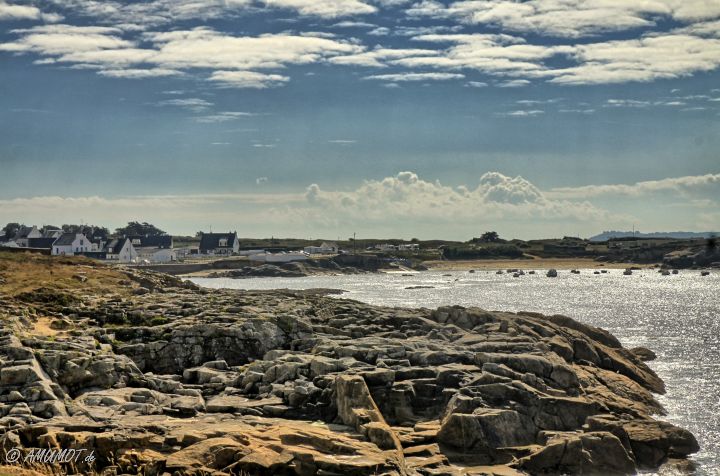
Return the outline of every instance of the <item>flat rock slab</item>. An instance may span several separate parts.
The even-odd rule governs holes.
[[[252,399],[241,396],[221,396],[210,398],[206,403],[206,411],[209,413],[233,413],[242,409],[253,408],[261,408],[268,405],[283,405],[283,398],[275,397],[271,397],[259,399]]]

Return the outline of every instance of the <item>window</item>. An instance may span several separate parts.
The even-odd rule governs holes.
[[[228,246],[228,242],[227,238],[221,238],[219,241],[219,246],[222,247],[226,247]]]

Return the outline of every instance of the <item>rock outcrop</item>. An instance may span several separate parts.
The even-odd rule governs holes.
[[[81,448],[93,452],[95,461],[50,468],[57,472],[159,474],[386,474],[390,475],[489,474],[629,474],[685,458],[699,448],[690,432],[652,418],[664,410],[652,394],[665,392],[662,380],[644,363],[651,351],[627,350],[609,333],[565,317],[525,313],[500,313],[456,306],[433,310],[385,308],[325,296],[321,292],[204,290],[162,274],[89,268],[67,286],[1,288],[0,320],[0,454],[15,448]],[[101,287],[100,274],[113,281],[112,291]],[[3,278],[10,283],[14,277],[5,271]]]

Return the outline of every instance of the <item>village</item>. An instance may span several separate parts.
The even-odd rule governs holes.
[[[380,262],[398,262],[409,267],[441,261],[580,259],[609,263],[663,263],[671,267],[718,266],[714,239],[707,241],[701,238],[681,239],[668,237],[654,238],[624,237],[597,239],[564,238],[535,240],[501,239],[496,232],[487,232],[466,242],[439,240],[366,239],[358,241],[354,238],[334,241],[288,238],[241,238],[236,231],[219,233],[199,231],[193,236],[173,236],[148,223],[131,222],[111,234],[107,228],[89,225],[29,226],[13,223],[0,230],[0,249],[7,251],[25,251],[56,256],[82,256],[111,263],[142,266],[159,266],[171,264],[205,263],[233,257],[251,265],[280,264],[331,258],[345,266],[367,267],[368,260],[374,260],[372,267],[378,267]],[[712,253],[707,253],[706,247],[713,245]],[[168,267],[159,269],[168,272]]]
[[[252,263],[285,263],[307,260],[317,256],[333,256],[345,253],[335,242],[324,241],[297,249],[241,247],[237,232],[217,233],[199,231],[194,242],[183,241],[183,246],[175,246],[175,241],[173,236],[153,228],[146,234],[116,233],[112,236],[105,232],[97,234],[94,226],[70,231],[59,228],[18,225],[16,229],[4,228],[4,234],[0,234],[0,247],[6,251],[29,251],[56,256],[83,256],[99,260],[128,264],[159,264],[235,256],[245,257]],[[400,251],[405,252],[419,251],[420,247],[418,243],[398,244],[383,243],[368,249],[380,252]]]

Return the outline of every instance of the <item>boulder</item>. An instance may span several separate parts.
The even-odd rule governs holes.
[[[607,432],[592,432],[590,433],[580,433],[558,434],[549,440],[546,445],[527,456],[520,459],[515,465],[519,468],[533,474],[568,474],[599,475],[626,475],[635,474],[635,464],[617,437]]]

